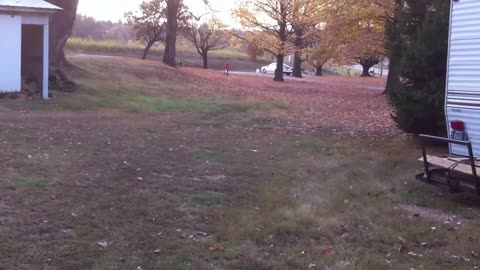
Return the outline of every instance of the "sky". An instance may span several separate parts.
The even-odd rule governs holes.
[[[139,6],[142,0],[79,0],[78,13],[93,17],[98,20],[109,20],[115,22],[121,20],[126,12],[138,9]],[[235,0],[209,0],[210,3],[213,9],[219,11],[217,16],[225,22],[232,20],[232,10],[235,6]],[[201,0],[184,0],[187,5],[196,13],[204,13],[205,8]]]

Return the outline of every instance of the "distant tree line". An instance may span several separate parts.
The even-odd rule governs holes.
[[[85,38],[89,38],[97,40],[112,40],[127,41],[134,40],[135,36],[132,27],[121,22],[117,22],[105,21],[97,20],[92,17],[82,15],[78,14],[76,18],[73,28],[72,35],[74,37]]]

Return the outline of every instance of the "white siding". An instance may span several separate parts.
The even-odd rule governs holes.
[[[480,157],[480,0],[460,0],[462,1],[452,3],[451,26],[450,32],[447,86],[446,108],[448,132],[450,134],[449,122],[453,120],[460,120],[464,122],[468,135],[473,147],[475,156]],[[451,145],[451,154],[468,155],[466,147]]]
[[[480,92],[480,4],[480,0],[462,0],[453,4],[451,21],[450,48],[449,63],[448,86],[448,91],[471,91]]]
[[[448,121],[456,120],[460,120],[464,122],[465,126],[469,139],[472,143],[474,154],[476,157],[480,156],[480,110],[476,109],[454,108],[447,108],[447,115]],[[459,146],[455,145],[451,145],[452,153],[460,155],[469,155],[466,147]],[[449,126],[449,128],[449,134],[451,131]]]
[[[0,40],[1,38],[0,47],[0,92],[11,92],[20,91],[21,87],[21,16],[0,15]]]
[[[22,24],[39,25],[45,25],[49,24],[49,16],[47,15],[23,15],[22,18]]]
[[[451,38],[452,40],[480,38],[480,18],[479,14],[480,10],[480,1],[476,0],[461,0],[458,2],[454,2],[452,12],[452,18]]]

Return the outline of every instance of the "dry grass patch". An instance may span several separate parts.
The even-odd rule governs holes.
[[[312,141],[308,140],[295,149],[291,149],[290,153],[297,158],[282,161],[276,172],[282,171],[286,174],[268,180],[256,194],[256,200],[235,204],[234,208],[226,212],[226,218],[218,225],[219,237],[226,245],[225,260],[232,269],[412,269],[471,269],[480,263],[476,253],[479,247],[475,239],[480,239],[480,234],[468,228],[480,225],[479,216],[465,222],[465,226],[457,226],[421,216],[417,217],[397,206],[408,196],[415,196],[410,190],[416,190],[424,196],[431,196],[435,192],[428,187],[413,182],[412,177],[405,179],[405,171],[412,171],[416,164],[408,162],[414,155],[389,156],[388,151],[394,150],[381,144],[365,147],[366,140],[354,146],[348,140],[330,145],[317,141],[317,147],[305,149],[306,144],[312,145]],[[464,207],[446,199],[439,205],[460,209]],[[437,207],[435,201],[443,200],[438,198],[428,207]],[[312,149],[324,149],[322,154],[317,151]],[[386,152],[379,150],[385,147]]]

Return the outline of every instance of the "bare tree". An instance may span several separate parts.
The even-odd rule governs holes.
[[[151,47],[156,43],[164,40],[164,35],[166,23],[167,4],[166,0],[145,0],[140,6],[140,10],[137,12],[129,12],[125,14],[127,21],[133,28],[136,33],[137,40],[143,40],[146,46],[141,59],[146,59],[148,53]]]
[[[169,66],[176,67],[176,42],[180,24],[186,23],[193,15],[188,10],[183,0],[167,0],[167,21],[166,28],[165,49],[164,53],[163,62]],[[202,0],[205,5],[211,9],[210,5],[208,0]]]
[[[223,49],[229,46],[229,42],[225,36],[224,26],[216,20],[214,19],[199,25],[196,20],[192,19],[189,24],[185,31],[185,37],[193,44],[196,49],[198,53],[203,59],[203,68],[208,70],[208,53],[211,51]]]

